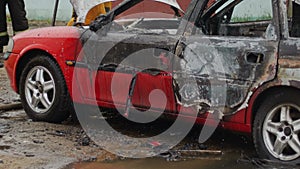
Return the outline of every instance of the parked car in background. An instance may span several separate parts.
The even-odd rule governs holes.
[[[251,134],[259,157],[287,162],[299,162],[300,150],[300,142],[299,138],[300,124],[300,46],[299,32],[300,2],[290,0],[220,0],[208,6],[208,0],[192,0],[183,17],[179,19],[152,20],[149,25],[146,18],[137,18],[126,25],[116,18],[144,1],[140,0],[126,0],[104,16],[100,17],[88,28],[68,27],[54,27],[37,29],[18,34],[9,45],[5,65],[13,89],[20,94],[23,106],[29,117],[35,120],[54,122],[61,122],[68,117],[72,104],[95,105],[103,107],[124,109],[125,113],[130,108],[137,108],[143,110],[159,111],[163,109],[166,113],[176,115],[180,109],[187,116],[197,114],[197,122],[203,124],[206,120],[207,114],[214,113],[221,119],[220,127],[234,131]],[[153,107],[148,100],[149,93],[157,88],[165,93],[167,100],[165,107]],[[154,49],[150,59],[138,64],[131,62],[122,62],[127,56],[146,49]],[[119,84],[116,93],[111,84],[114,79]],[[145,71],[139,71],[141,65],[152,65]],[[87,43],[92,43],[94,48],[85,48],[90,50],[82,50]],[[114,46],[103,52],[103,46],[109,46]],[[251,12],[248,7],[256,8],[255,13]],[[74,70],[81,75],[74,77]]]

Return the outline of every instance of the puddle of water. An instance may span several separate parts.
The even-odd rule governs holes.
[[[189,169],[242,169],[240,168],[247,169],[257,168],[251,164],[238,162],[240,156],[236,154],[228,154],[220,159],[221,160],[215,159],[186,159],[181,161],[173,162],[169,162],[162,158],[155,158],[137,159],[133,159],[121,160],[109,163],[101,162],[93,162],[77,163],[70,166],[66,169],[119,169],[157,169],[155,168],[164,169],[184,169],[182,168]]]

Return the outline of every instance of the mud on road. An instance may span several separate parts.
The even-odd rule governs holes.
[[[90,141],[78,123],[72,121],[71,119],[63,124],[53,124],[42,122],[34,122],[28,118],[23,110],[17,110],[13,111],[0,111],[0,168],[10,169],[23,168],[61,168],[75,161],[89,161],[104,154],[105,159],[106,152]],[[19,96],[12,91],[4,69],[0,69],[0,105],[5,105],[19,102]]]
[[[101,157],[106,158],[106,156],[112,157],[114,156],[104,151],[92,142],[90,140],[86,135],[78,123],[74,122],[70,119],[62,124],[53,124],[42,122],[34,122],[28,118],[23,110],[0,111],[0,169],[14,169],[49,168],[62,168],[73,162],[80,161],[90,161]],[[3,67],[0,71],[0,105],[20,104],[20,99],[19,95],[12,91],[5,69]],[[50,26],[48,22],[34,21],[29,21],[30,29],[48,26]],[[8,31],[11,36],[12,34],[12,30],[11,23],[8,23]],[[66,22],[58,22],[57,25],[66,25]]]

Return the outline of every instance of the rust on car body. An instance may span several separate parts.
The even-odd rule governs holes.
[[[207,109],[212,112],[216,109],[226,115],[231,115],[248,106],[248,102],[256,89],[263,84],[276,78],[279,40],[279,27],[278,10],[277,6],[273,4],[273,19],[269,21],[263,21],[255,23],[236,23],[220,24],[218,32],[212,29],[204,31],[202,26],[196,27],[192,25],[186,27],[185,38],[181,40],[181,47],[184,51],[180,50],[176,53],[182,57],[176,66],[174,80],[177,87],[177,102],[182,105],[187,107],[192,106],[197,108],[200,113],[205,113]],[[202,13],[202,25],[219,13],[207,10]],[[197,22],[197,18],[189,22]],[[271,1],[275,4],[278,1]],[[210,10],[214,10],[213,6]]]

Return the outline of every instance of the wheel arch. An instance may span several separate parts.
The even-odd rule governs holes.
[[[19,93],[19,87],[22,72],[26,64],[27,63],[33,58],[39,55],[42,55],[48,57],[52,60],[58,64],[57,60],[49,53],[43,50],[39,49],[32,49],[34,50],[30,50],[23,54],[18,61],[16,67],[16,71],[15,77],[17,93]]]
[[[269,96],[283,90],[287,91],[288,90],[292,92],[299,92],[300,94],[300,85],[299,87],[295,86],[282,85],[276,84],[271,84],[273,85],[267,84],[269,85],[265,85],[256,90],[252,97],[249,105],[250,105],[247,111],[247,116],[246,123],[251,125],[252,127],[253,125],[254,119],[256,115],[258,109],[264,100]]]
[[[50,122],[59,123],[67,119],[73,111],[73,107],[67,87],[65,82],[65,78],[59,63],[59,60],[55,60],[55,57],[48,53],[44,51],[39,50],[35,50],[25,54],[19,59],[17,63],[19,64],[18,69],[18,73],[23,76],[18,76],[19,85],[18,88],[20,95],[21,101],[24,109],[27,115],[33,120]],[[35,85],[39,95],[35,96],[39,98],[36,105],[32,105],[30,101],[30,104],[27,99],[28,98],[28,93],[30,93],[29,95],[33,95],[34,92],[26,92],[26,83],[28,80],[28,75],[32,70],[36,71],[36,66],[41,66],[45,70],[46,70],[48,75],[48,79],[43,79],[48,82],[47,80],[51,80],[53,84],[52,88],[55,92],[50,93],[51,101],[46,90],[44,94],[44,83],[36,78],[30,80],[36,81]],[[46,105],[42,103],[45,107],[45,111],[41,110],[38,105],[37,105],[42,99],[38,96],[46,97],[49,104]],[[36,86],[42,86],[41,90]],[[27,66],[24,65],[27,64]]]
[[[269,159],[273,161],[281,161],[283,164],[286,163],[298,164],[300,160],[299,145],[298,130],[293,127],[298,127],[296,121],[300,120],[299,113],[299,109],[300,101],[298,98],[300,94],[299,86],[279,85],[277,86],[272,86],[262,92],[257,98],[254,105],[252,117],[253,117],[252,126],[252,137],[253,141],[258,157],[264,159]],[[288,107],[292,107],[295,111],[288,111]],[[283,144],[277,144],[277,141],[281,142]],[[289,113],[297,114],[296,116]],[[293,137],[296,133],[297,137]],[[288,113],[289,115],[285,114]]]

